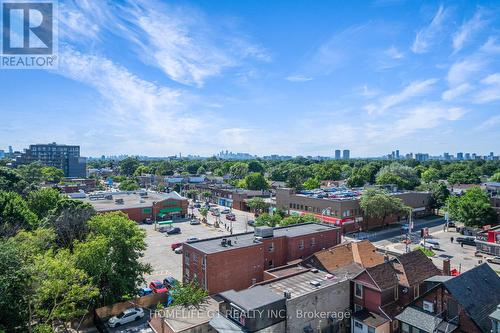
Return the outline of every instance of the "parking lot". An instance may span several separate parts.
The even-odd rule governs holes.
[[[162,280],[168,276],[172,276],[178,280],[182,280],[182,255],[175,253],[171,248],[172,244],[186,241],[188,237],[194,237],[202,239],[220,236],[230,234],[231,226],[234,234],[253,230],[253,228],[247,225],[247,221],[253,218],[253,214],[232,209],[232,213],[236,215],[236,221],[230,221],[225,219],[225,214],[221,214],[220,219],[220,227],[215,229],[214,225],[217,218],[209,213],[207,217],[208,224],[191,225],[189,221],[174,223],[172,226],[181,228],[181,234],[169,235],[154,230],[154,225],[141,225],[141,228],[145,229],[147,234],[147,248],[144,256],[142,260],[152,265],[153,271],[146,279],[148,283],[153,280]],[[198,211],[198,209],[194,209],[193,212],[197,218],[201,220],[201,216]],[[219,206],[220,211],[224,208]],[[191,208],[188,212],[191,213]]]
[[[443,260],[450,259],[451,267],[456,269],[460,272],[467,271],[484,262],[491,256],[483,254],[476,256],[476,247],[469,245],[462,245],[456,242],[457,237],[465,237],[451,228],[445,232],[441,224],[433,227],[429,228],[430,238],[438,242],[440,249],[434,249],[435,256],[431,258],[438,268],[442,268]],[[405,233],[400,235],[394,236],[380,241],[374,242],[376,246],[395,252],[404,253],[406,246],[403,242],[406,237]],[[411,242],[409,246],[410,250],[416,249],[421,239],[420,232],[414,232],[409,235]],[[500,265],[489,263],[493,270],[500,272]],[[452,236],[454,241],[451,241]]]

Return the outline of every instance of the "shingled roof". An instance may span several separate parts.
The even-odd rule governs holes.
[[[384,263],[371,267],[366,268],[366,271],[379,288],[379,289],[383,290],[387,289],[392,288],[398,285],[398,279],[396,270],[393,267],[391,262],[384,262]]]
[[[397,272],[399,283],[404,286],[414,286],[433,276],[441,275],[441,272],[427,256],[421,250],[416,250],[399,256],[394,260],[393,265]]]
[[[491,268],[488,264],[484,263],[462,274],[447,281],[443,282],[444,286],[461,305],[465,310],[473,321],[485,332],[489,332],[491,327],[488,315],[494,311],[500,302],[500,278]]]
[[[384,262],[384,256],[378,252],[373,244],[367,240],[365,240],[358,242],[353,242],[343,243],[333,247],[315,253],[303,261],[313,266],[320,266],[318,268],[331,272],[338,269],[355,263],[365,268],[374,266]]]

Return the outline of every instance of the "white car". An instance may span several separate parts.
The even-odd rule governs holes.
[[[176,248],[175,248],[174,252],[177,254],[182,254],[183,250],[182,244],[181,246],[180,246]]]
[[[111,317],[108,321],[108,325],[112,328],[120,326],[134,321],[139,320],[144,317],[144,312],[142,308],[132,308],[125,310],[116,316]]]
[[[196,237],[190,236],[192,237],[188,237],[187,240],[187,242],[196,241],[199,239]]]
[[[440,245],[438,241],[431,239],[422,239],[421,241],[420,239],[419,245],[429,249],[432,250],[436,249],[440,249]]]

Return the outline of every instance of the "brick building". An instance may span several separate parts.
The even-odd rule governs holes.
[[[275,228],[263,227],[257,227],[254,232],[244,233],[212,238],[185,243],[183,247],[183,281],[196,281],[211,294],[231,289],[240,290],[249,287],[258,282],[263,281],[264,271],[271,268],[285,265],[294,260],[306,258],[316,251],[330,247],[340,243],[341,239],[340,228],[314,223],[306,223],[291,226]]]
[[[98,213],[103,213],[115,211],[120,211],[126,214],[132,220],[139,222],[149,219],[156,221],[167,220],[184,217],[187,213],[188,203],[187,199],[181,196],[176,192],[164,193],[141,191],[129,191],[127,192],[102,192],[89,195],[82,200],[91,204]]]
[[[361,333],[370,330],[376,333],[383,333],[398,332],[399,326],[396,316],[410,303],[419,296],[424,289],[424,280],[437,275],[441,275],[441,271],[433,264],[432,260],[426,257],[421,251],[417,250],[387,261],[381,264],[367,268],[352,280],[353,326],[353,333]]]
[[[382,219],[368,219],[364,217],[359,202],[362,191],[349,190],[344,188],[334,188],[310,191],[306,191],[298,192],[294,189],[286,188],[284,189],[278,189],[276,193],[276,207],[284,210],[292,214],[313,214],[324,222],[331,223],[342,227],[343,232],[350,232],[360,230],[367,230],[383,225]],[[399,198],[407,205],[413,208],[413,217],[417,218],[431,214],[432,210],[430,206],[431,194],[427,192],[397,192],[390,194]],[[387,224],[397,222],[407,217],[394,215],[386,218],[385,223]]]
[[[401,333],[419,332],[460,332],[475,333],[492,331],[492,322],[489,317],[496,309],[500,301],[500,277],[485,263],[455,277],[442,277],[443,279],[427,282],[427,290],[400,314],[396,317],[401,323]]]

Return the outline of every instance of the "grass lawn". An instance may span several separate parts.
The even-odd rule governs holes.
[[[435,254],[432,250],[424,248],[425,247],[418,247],[415,249],[422,251],[426,256],[431,257],[435,256]]]

